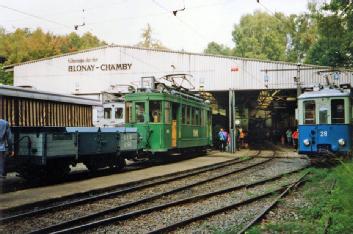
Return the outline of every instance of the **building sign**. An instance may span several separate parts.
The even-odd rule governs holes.
[[[98,60],[97,58],[89,58],[75,59],[69,58],[67,62],[72,64],[73,65],[68,65],[68,72],[84,72],[103,71],[103,72],[110,71],[111,71],[131,70],[132,64],[133,63],[110,63],[112,64],[102,63],[104,64],[95,63],[99,61]],[[84,64],[86,63],[90,63],[91,64]],[[75,63],[79,63],[80,64],[75,64]],[[92,64],[93,61],[94,64]]]

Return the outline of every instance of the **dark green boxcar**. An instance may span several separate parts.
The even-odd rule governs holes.
[[[16,127],[12,129],[16,140],[15,147],[15,152],[16,156],[9,159],[7,165],[7,171],[16,171],[25,177],[30,177],[52,175],[53,177],[65,174],[70,170],[69,166],[79,163],[84,163],[88,169],[93,171],[101,168],[108,167],[120,169],[125,166],[125,158],[135,157],[138,147],[138,134],[136,128],[106,128],[84,127]]]

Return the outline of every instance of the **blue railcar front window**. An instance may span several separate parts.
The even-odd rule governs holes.
[[[319,113],[319,123],[322,124],[327,124],[328,122],[328,109],[324,108],[320,108]]]
[[[311,100],[312,101],[304,101],[304,124],[316,124],[315,106],[315,101]]]
[[[344,100],[342,99],[333,99],[335,100],[331,100],[331,123],[335,124],[336,123],[342,123],[346,122],[344,120],[345,115],[344,108]]]

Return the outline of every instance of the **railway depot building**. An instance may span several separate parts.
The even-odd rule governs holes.
[[[141,87],[141,77],[148,77],[153,76],[157,79],[168,74],[177,74],[184,73],[192,75],[189,79],[195,91],[207,92],[212,103],[213,123],[214,130],[224,127],[228,128],[236,123],[251,133],[257,132],[261,135],[264,129],[285,129],[296,125],[295,117],[296,99],[297,95],[303,88],[325,83],[325,75],[333,82],[340,84],[352,83],[352,72],[325,72],[329,68],[309,65],[299,65],[292,63],[201,54],[163,50],[149,49],[127,46],[111,45],[82,51],[9,66],[6,69],[14,72],[14,86],[30,87],[40,90],[58,93],[79,95],[100,100],[103,93],[127,93],[129,86]]]

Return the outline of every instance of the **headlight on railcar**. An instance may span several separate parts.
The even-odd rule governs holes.
[[[310,144],[310,143],[309,139],[305,139],[304,138],[303,143],[305,146],[309,146]]]
[[[344,146],[345,144],[345,140],[341,138],[341,139],[338,140],[338,144],[341,146]]]

